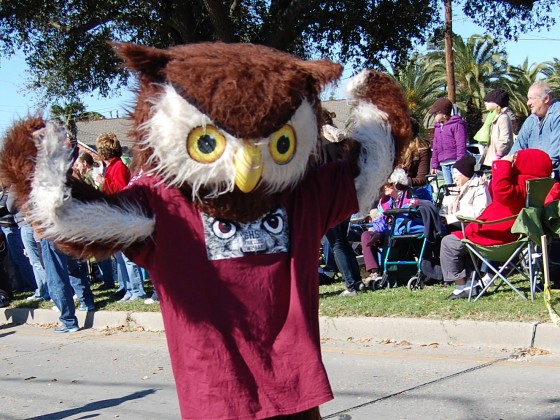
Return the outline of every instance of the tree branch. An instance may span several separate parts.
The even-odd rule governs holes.
[[[233,23],[230,18],[226,7],[223,1],[219,0],[204,0],[203,2],[208,12],[219,39],[225,42],[235,42],[236,40],[233,29]]]

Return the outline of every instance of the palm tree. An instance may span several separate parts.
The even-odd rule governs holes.
[[[507,55],[503,49],[499,47],[496,41],[488,35],[473,35],[465,41],[459,35],[453,35],[453,48],[454,70],[456,86],[456,104],[467,121],[470,135],[474,135],[482,124],[482,112],[485,108],[483,99],[489,88],[493,87],[508,72]],[[445,55],[443,48],[443,41],[436,43],[435,48],[426,54],[427,70],[434,72],[440,80],[445,79],[446,72]]]
[[[554,58],[553,61],[544,63],[548,65],[543,71],[547,78],[547,82],[551,87],[554,91],[560,91],[560,61],[558,58]]]
[[[454,67],[457,95],[457,105],[462,111],[466,111],[466,105],[469,99],[473,101],[473,105],[481,109],[483,108],[483,99],[488,88],[495,84],[498,80],[506,74],[507,68],[507,54],[501,49],[493,38],[487,35],[473,35],[465,41],[459,35],[454,35],[453,40]],[[426,59],[429,64],[428,68],[434,71],[442,79],[445,75],[445,56],[441,42],[436,45],[436,49],[429,51],[426,55]]]
[[[410,114],[420,122],[424,119],[430,106],[441,94],[445,85],[445,78],[443,81],[435,71],[426,68],[427,66],[423,57],[415,56],[404,66],[391,69],[392,76],[396,82],[400,85],[409,106]]]
[[[52,105],[50,111],[50,119],[57,121],[65,127],[69,134],[70,140],[75,140],[77,137],[77,127],[76,122],[81,121],[96,120],[105,118],[102,114],[95,112],[85,110],[85,105],[79,101],[70,101],[61,106],[57,104]]]
[[[544,77],[548,76],[552,77],[554,73],[554,69],[551,62],[535,63],[529,66],[527,58],[521,66],[512,66],[508,73],[504,83],[502,87],[508,92],[510,96],[509,107],[515,116],[519,125],[528,117],[530,112],[526,104],[527,100],[527,93],[531,85]]]

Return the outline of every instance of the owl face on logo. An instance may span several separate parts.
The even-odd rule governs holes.
[[[242,257],[248,255],[288,252],[289,246],[289,234],[286,211],[282,206],[249,223],[243,223],[212,217],[201,212],[208,256],[209,260],[218,260]]]

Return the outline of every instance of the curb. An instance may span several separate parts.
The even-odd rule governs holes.
[[[391,340],[398,341],[405,340],[412,343],[425,344],[436,343],[472,347],[520,348],[536,347],[560,354],[560,329],[551,323],[492,322],[463,320],[441,320],[406,318],[356,317],[320,317],[319,322],[322,339],[355,340]],[[163,331],[164,327],[161,312],[134,312],[108,311],[82,312],[76,311],[79,322],[84,328],[104,329],[124,327],[131,329],[142,329],[148,331]],[[4,308],[0,310],[0,323],[33,324],[58,324],[59,313],[48,309]]]
[[[535,347],[545,349],[555,353],[560,353],[560,329],[551,323],[542,324],[536,323],[504,322],[496,322],[461,320],[441,320],[406,318],[354,318],[346,317],[332,318],[320,317],[320,323],[321,337],[343,340],[405,340],[413,343],[426,344],[434,343],[473,347],[520,348]]]

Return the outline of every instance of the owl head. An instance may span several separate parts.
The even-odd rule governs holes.
[[[319,94],[327,84],[338,79],[342,71],[342,67],[329,61],[306,61],[267,47],[249,44],[202,43],[174,47],[164,50],[129,44],[115,44],[116,51],[123,58],[125,66],[137,73],[140,84],[136,106],[132,116],[137,146],[135,158],[146,172],[159,175],[169,186],[176,186],[188,192],[193,200],[202,203],[211,203],[216,207],[239,207],[240,203],[262,201],[296,185],[304,175],[310,161],[318,151],[320,103]]]

